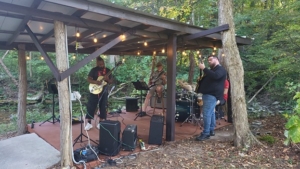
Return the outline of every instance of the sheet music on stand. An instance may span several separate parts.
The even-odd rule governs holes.
[[[138,117],[149,116],[149,115],[142,111],[142,91],[145,90],[149,90],[149,88],[147,84],[143,81],[141,81],[137,80],[136,82],[132,82],[136,90],[140,90],[140,112],[138,113],[137,114],[134,120],[136,120]]]
[[[149,90],[149,88],[147,84],[143,81],[139,81],[139,80],[135,82],[132,82],[136,90]]]

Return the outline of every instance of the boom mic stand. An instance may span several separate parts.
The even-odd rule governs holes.
[[[52,93],[52,116],[43,122],[38,126],[40,126],[46,122],[51,122],[49,123],[56,124],[54,123],[59,122],[61,121],[57,118],[56,117],[54,112],[55,110],[55,104],[54,95],[57,94],[58,94],[58,90],[56,86],[56,84],[52,84],[48,83],[48,89],[49,93]],[[51,121],[52,118],[52,123]]]
[[[74,140],[73,147],[80,139],[81,144],[83,142],[82,139],[82,137],[84,137],[88,139],[89,138],[85,135],[84,135],[82,130],[83,126],[82,123],[83,125],[83,119],[82,121],[83,117],[83,113],[84,112],[80,111],[81,113],[80,132],[79,136],[77,136]],[[73,92],[73,93],[75,97],[79,102],[82,107],[81,100],[80,102],[81,95],[76,91]],[[97,145],[98,145],[98,143],[91,139],[89,139],[93,142]]]

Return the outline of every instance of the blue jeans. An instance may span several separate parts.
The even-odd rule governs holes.
[[[203,115],[204,129],[202,133],[204,135],[210,135],[210,131],[214,131],[214,129],[216,124],[214,108],[215,108],[217,100],[215,96],[210,95],[206,94],[205,93],[202,97],[203,103]]]

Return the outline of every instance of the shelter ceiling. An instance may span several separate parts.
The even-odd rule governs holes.
[[[22,43],[26,45],[26,50],[37,50],[25,28],[26,23],[42,45],[45,50],[51,52],[55,51],[54,26],[54,21],[59,20],[65,22],[67,31],[67,35],[69,52],[75,52],[75,46],[76,42],[80,43],[78,53],[91,53],[129,30],[130,36],[126,37],[126,40],[116,45],[104,53],[111,54],[135,54],[139,51],[146,55],[151,54],[154,50],[159,51],[166,46],[167,40],[169,35],[174,34],[178,35],[177,45],[179,50],[195,49],[211,47],[221,47],[220,34],[214,33],[207,36],[186,41],[184,36],[204,31],[206,29],[153,15],[115,5],[111,3],[91,0],[25,0],[0,0],[0,49],[12,49],[16,48],[18,44]],[[251,40],[246,38],[236,37],[238,45],[250,44]],[[77,30],[81,33],[80,37],[75,37]],[[148,42],[146,48],[142,43]],[[94,43],[94,38],[97,38],[97,43]]]

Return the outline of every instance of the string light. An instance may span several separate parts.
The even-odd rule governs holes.
[[[125,62],[125,58],[123,58],[122,61],[123,64]]]
[[[45,57],[41,56],[41,60],[44,60],[44,58]]]
[[[93,39],[94,43],[97,43],[98,39],[97,41],[97,38],[95,38]]]
[[[104,38],[108,35],[104,34],[103,37]]]
[[[137,55],[140,55],[140,51],[139,52],[138,50]]]
[[[226,54],[222,53],[222,57],[226,56],[224,55]]]
[[[186,53],[184,50],[182,53],[185,57]]]
[[[123,33],[121,36],[121,41],[125,41],[126,37]]]
[[[25,57],[27,58],[25,59],[30,60],[30,57],[28,56]]]
[[[213,48],[214,52],[217,48],[215,47]]]
[[[162,52],[163,53],[165,53],[165,49],[163,47]]]
[[[79,30],[77,30],[76,35],[76,37],[80,37],[80,33]]]
[[[212,52],[212,55],[215,55],[215,52]]]
[[[75,54],[74,56],[73,54],[72,59],[75,60],[76,58]]]
[[[148,46],[148,44],[146,40],[144,43],[144,46]]]
[[[156,51],[153,51],[153,55],[156,55]]]
[[[197,54],[200,54],[200,51],[197,51]]]

